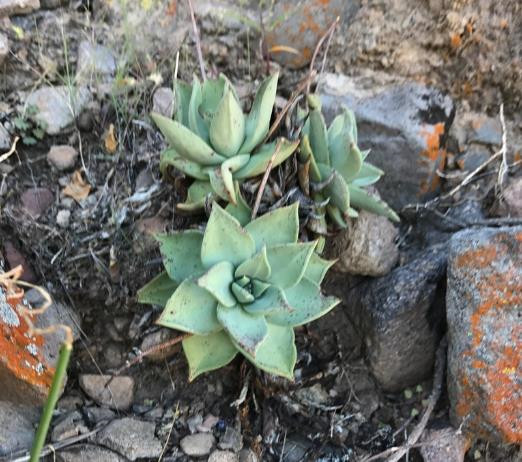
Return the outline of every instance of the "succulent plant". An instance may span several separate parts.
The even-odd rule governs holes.
[[[355,217],[359,214],[354,208],[362,209],[385,216],[394,221],[399,221],[397,214],[382,200],[373,196],[363,188],[377,182],[385,172],[365,161],[369,151],[361,152],[357,145],[357,128],[354,113],[344,106],[342,113],[335,118],[327,129],[321,109],[319,98],[315,95],[309,95],[308,100],[310,111],[308,119],[303,128],[299,157],[304,167],[301,171],[300,178],[301,187],[314,198],[317,203],[324,204],[320,208],[325,209],[327,214],[339,228],[347,228],[347,217]],[[316,225],[318,229],[326,227],[324,214]]]
[[[237,198],[237,182],[259,175],[265,171],[276,149],[276,141],[259,146],[267,135],[276,94],[278,73],[266,78],[258,90],[248,116],[243,113],[234,88],[227,78],[222,75],[217,79],[205,80],[202,85],[195,76],[192,85],[176,81],[175,88],[176,104],[174,120],[155,113],[150,115],[171,146],[162,154],[160,166],[162,172],[170,164],[195,180],[189,188],[186,202],[177,206],[184,210],[194,210],[202,207],[209,196],[216,199],[220,198],[235,205]],[[299,143],[282,139],[272,165],[277,166],[292,154]]]
[[[272,211],[242,226],[238,220],[214,202],[205,231],[187,230],[158,236],[164,264],[166,270],[139,291],[138,298],[141,302],[163,305],[164,309],[157,324],[192,334],[183,340],[183,349],[188,360],[191,380],[202,373],[225,366],[240,352],[257,367],[270,373],[292,379],[296,356],[293,327],[307,323],[325,314],[340,302],[337,298],[324,296],[321,292],[320,285],[327,271],[333,262],[322,259],[314,251],[318,241],[298,243],[298,203]]]

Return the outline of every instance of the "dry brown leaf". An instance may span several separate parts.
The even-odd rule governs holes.
[[[105,134],[104,136],[104,140],[105,148],[108,153],[112,154],[116,151],[118,144],[118,142],[115,135],[115,129],[113,124],[110,124],[109,128]]]
[[[89,194],[91,190],[91,186],[84,180],[82,175],[81,170],[76,170],[72,175],[71,180],[67,186],[62,191],[64,195],[71,197],[78,202],[86,198]]]

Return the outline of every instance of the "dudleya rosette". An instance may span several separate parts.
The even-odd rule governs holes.
[[[266,169],[277,147],[277,141],[261,145],[269,131],[271,117],[276,95],[278,77],[277,73],[265,79],[258,90],[249,113],[245,116],[239,103],[235,89],[227,78],[222,75],[218,78],[206,80],[201,84],[195,76],[192,85],[177,81],[175,85],[175,106],[174,120],[155,113],[150,115],[171,146],[162,153],[160,167],[162,171],[170,164],[195,180],[189,188],[186,202],[178,205],[181,210],[196,210],[203,207],[207,199],[221,199],[236,205],[237,197],[237,183],[249,178],[262,174]],[[282,138],[272,165],[277,166],[294,152],[298,144]]]
[[[341,228],[347,228],[347,217],[357,217],[358,213],[354,208],[362,209],[376,214],[385,216],[394,221],[399,221],[399,218],[386,202],[368,193],[364,188],[377,182],[385,172],[365,161],[370,151],[361,152],[357,144],[357,129],[355,117],[352,111],[345,107],[342,113],[335,117],[331,124],[327,129],[322,112],[319,98],[315,95],[309,95],[308,102],[310,110],[309,117],[303,129],[299,158],[302,163],[306,164],[306,173],[300,177],[301,185],[306,192],[314,188],[312,196],[316,202],[321,203],[327,202],[326,212],[336,225]]]
[[[158,237],[166,271],[155,278],[138,292],[140,302],[159,304],[165,307],[157,324],[192,334],[183,340],[183,348],[188,361],[191,380],[202,373],[225,366],[240,352],[257,367],[270,373],[292,379],[296,358],[293,328],[311,321],[325,314],[339,303],[339,299],[321,294],[320,285],[332,262],[323,259],[314,252],[317,241],[303,243],[297,242],[299,225],[297,204],[274,210],[242,226],[239,221],[214,202],[205,231],[187,230]]]

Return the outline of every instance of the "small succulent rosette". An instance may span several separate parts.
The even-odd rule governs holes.
[[[171,165],[195,180],[189,188],[186,202],[177,205],[179,209],[189,211],[201,209],[209,199],[220,199],[236,205],[238,188],[237,183],[262,174],[268,166],[277,146],[277,141],[261,145],[269,131],[271,117],[276,95],[278,74],[274,74],[263,82],[257,92],[249,113],[245,116],[239,103],[235,89],[226,77],[222,75],[217,79],[206,80],[201,84],[195,76],[192,85],[177,81],[175,85],[175,112],[173,120],[158,114],[152,113],[151,117],[166,138],[170,146],[161,156],[160,168],[163,172],[167,166]],[[297,149],[298,142],[291,142],[282,138],[272,165],[277,166],[290,156]]]
[[[365,161],[370,151],[361,152],[357,145],[357,129],[355,117],[351,110],[344,108],[342,113],[335,118],[327,130],[319,99],[316,95],[309,95],[308,104],[310,109],[309,116],[303,128],[299,156],[302,166],[299,177],[301,188],[317,202],[337,227],[346,229],[348,217],[357,217],[357,209],[362,209],[380,215],[385,216],[394,221],[399,221],[397,214],[382,200],[370,194],[364,187],[376,183],[385,172]],[[326,231],[326,221],[323,215],[315,224],[319,233],[323,235]]]
[[[187,230],[158,237],[166,271],[155,278],[138,292],[140,302],[163,305],[164,309],[157,324],[192,334],[183,340],[183,349],[188,360],[191,380],[203,373],[225,366],[240,352],[257,367],[267,372],[292,379],[296,358],[293,328],[316,319],[328,312],[340,302],[337,298],[323,295],[320,288],[321,282],[333,262],[322,259],[314,251],[318,242],[297,242],[299,225],[297,204],[274,210],[242,226],[239,221],[214,202],[205,231]]]

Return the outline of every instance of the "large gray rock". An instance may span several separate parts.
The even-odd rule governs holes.
[[[40,8],[40,4],[39,0],[0,0],[0,18],[7,16],[29,13]]]
[[[315,48],[319,40],[326,32],[334,20],[339,16],[343,22],[349,23],[359,8],[360,1],[354,0],[298,0],[283,0],[277,2],[271,16],[263,20],[267,31],[265,37],[268,49],[277,46],[287,46],[295,49],[297,54],[289,52],[273,52],[271,57],[285,66],[295,69],[306,66],[311,60]]]
[[[2,33],[0,33],[0,65],[3,63],[9,52],[9,48],[8,39],[6,35]],[[1,149],[1,144],[0,147]]]
[[[341,109],[343,104],[355,112],[361,149],[371,149],[368,161],[383,169],[386,174],[376,185],[384,200],[398,211],[406,204],[417,202],[421,196],[436,189],[438,181],[435,170],[441,166],[444,157],[443,142],[452,122],[454,114],[454,106],[452,100],[436,89],[408,80],[379,73],[367,72],[357,78],[334,74],[325,74],[318,86],[327,122],[331,120]]]
[[[435,245],[426,250],[411,262],[394,270],[386,276],[365,282],[347,294],[347,304],[353,312],[352,314],[363,335],[367,357],[371,370],[383,389],[394,392],[418,383],[432,374],[435,354],[440,338],[441,325],[443,321],[443,281],[446,265],[446,245]]]
[[[48,135],[56,135],[70,128],[75,120],[91,99],[91,95],[88,89],[84,87],[76,87],[58,86],[54,87],[44,86],[29,95],[26,100],[26,106],[35,106],[36,110],[33,119],[42,126]]]
[[[132,461],[141,458],[156,458],[161,454],[162,448],[160,441],[155,437],[155,423],[142,421],[137,419],[126,417],[112,422],[97,435],[97,442],[119,453]]]
[[[448,389],[451,403],[450,416],[455,427],[462,425],[464,431],[491,441],[520,444],[522,440],[522,383],[520,378],[522,351],[522,226],[516,227],[471,229],[461,231],[452,237],[448,256],[447,317],[449,345],[448,356]]]
[[[0,458],[7,456],[16,451],[24,449],[30,449],[34,437],[35,427],[38,420],[38,414],[35,409],[13,404],[6,401],[0,401]]]
[[[90,374],[82,374],[79,379],[80,385],[87,395],[93,399],[99,404],[118,410],[126,410],[132,405],[134,398],[134,381],[132,377],[124,376],[98,375]]]
[[[465,454],[469,447],[470,441],[459,431],[448,425],[444,427],[428,429],[423,433],[422,442],[420,449],[424,462],[464,462]]]
[[[180,442],[180,446],[183,452],[187,455],[197,457],[201,457],[209,454],[215,442],[214,436],[210,433],[195,433],[197,434],[189,435],[185,436]]]
[[[100,80],[105,80],[113,75],[116,71],[116,60],[113,53],[105,46],[94,44],[89,41],[82,41],[79,46],[78,50],[77,69],[77,81],[97,83]]]

